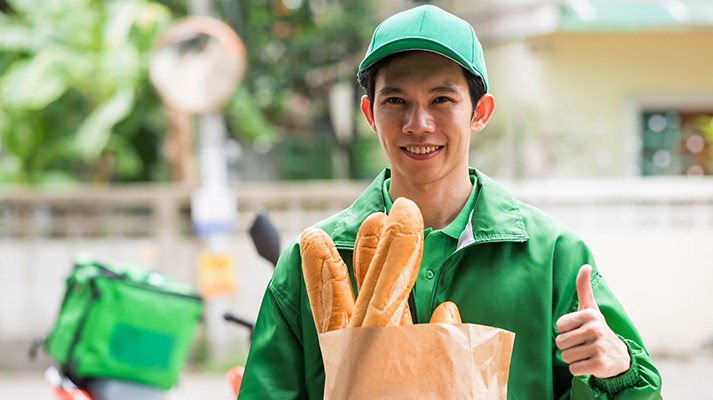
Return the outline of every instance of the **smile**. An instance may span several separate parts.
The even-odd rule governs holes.
[[[410,153],[422,155],[431,153],[443,147],[444,146],[423,146],[419,147],[404,147],[405,150]]]

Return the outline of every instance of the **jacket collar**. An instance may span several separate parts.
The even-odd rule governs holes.
[[[520,208],[520,203],[503,188],[489,177],[476,169],[471,168],[470,173],[476,175],[479,188],[478,194],[471,219],[473,240],[475,244],[493,242],[523,242],[529,239]]]
[[[493,180],[475,168],[471,168],[470,173],[476,175],[479,187],[475,205],[468,223],[459,240],[458,249],[473,244],[496,242],[523,242],[529,239],[518,203],[512,196]],[[382,190],[384,181],[390,176],[390,169],[386,168],[379,174],[349,208],[342,212],[334,225],[330,235],[338,248],[353,249],[356,236],[359,227],[364,219],[373,212],[383,211],[385,207]]]

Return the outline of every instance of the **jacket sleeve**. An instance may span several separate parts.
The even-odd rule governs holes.
[[[290,281],[294,291],[299,291],[300,280],[294,281],[294,263],[299,261],[299,251],[297,250],[296,262],[294,255],[296,245],[282,255],[265,293],[257,318],[238,398],[242,400],[261,399],[295,399],[308,397],[304,376],[304,352],[300,335],[298,306],[293,305],[277,287],[284,287],[285,281]]]
[[[627,346],[631,359],[630,369],[618,376],[602,379],[591,376],[572,377],[569,373],[567,363],[562,360],[561,352],[553,343],[555,368],[559,368],[559,376],[568,375],[572,387],[562,395],[562,399],[584,400],[590,399],[641,400],[661,400],[661,375],[654,366],[641,338],[634,325],[615,296],[598,271],[588,248],[580,241],[573,246],[578,249],[565,258],[574,258],[567,261],[569,268],[560,265],[564,271],[563,276],[567,283],[563,285],[561,307],[554,320],[568,312],[572,312],[578,310],[578,304],[575,281],[577,272],[582,264],[587,263],[593,265],[592,280],[592,288],[597,303],[609,326]],[[555,328],[554,338],[558,333]]]
[[[290,399],[307,398],[303,378],[303,359],[302,348],[299,340],[291,328],[273,292],[268,288],[265,293],[256,324],[253,335],[238,398],[242,400],[259,399]]]
[[[620,375],[611,378],[601,379],[594,377],[574,377],[572,385],[572,399],[660,400],[661,396],[660,390],[661,378],[650,357],[635,327],[606,283],[599,274],[595,273],[592,280],[594,294],[601,311],[610,327],[627,346],[631,359],[631,366],[627,371]]]

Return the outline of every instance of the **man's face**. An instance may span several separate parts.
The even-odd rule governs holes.
[[[467,83],[462,67],[447,58],[429,52],[415,51],[396,58],[379,69],[375,82],[374,104],[371,108],[367,97],[362,100],[362,110],[370,126],[378,135],[383,149],[391,165],[393,178],[416,184],[427,184],[467,176],[468,154],[471,133],[479,131],[483,128],[490,114],[484,119],[473,111]]]

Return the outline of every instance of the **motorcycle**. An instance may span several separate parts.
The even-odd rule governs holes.
[[[45,371],[44,376],[52,391],[54,400],[102,400],[125,399],[158,400],[169,400],[168,392],[162,389],[137,383],[121,380],[104,378],[80,379],[69,377],[59,365],[52,363]],[[44,339],[38,339],[33,342],[30,352],[30,358],[35,359],[38,348],[43,345]]]
[[[280,242],[279,233],[268,217],[264,210],[260,210],[257,214],[249,231],[252,240],[259,255],[271,263],[274,269],[280,255]],[[235,398],[237,398],[244,371],[244,366],[236,366],[228,370],[225,375]],[[249,330],[249,340],[251,340],[254,329],[254,323],[238,316],[230,312],[226,312],[223,316],[224,320],[228,322],[237,324]]]
[[[97,378],[85,381],[80,388],[75,382],[62,372],[60,368],[55,365],[51,365],[45,372],[45,379],[51,386],[54,399],[59,400],[101,400],[124,399],[159,400],[169,400],[168,392],[161,389],[131,382],[113,379]]]
[[[166,400],[170,398],[168,391],[160,388],[124,380],[104,378],[82,378],[71,376],[57,363],[53,363],[45,371],[45,379],[51,387],[54,400],[114,400],[119,399],[156,400]],[[249,231],[250,236],[259,255],[270,262],[275,267],[280,254],[280,245],[279,234],[264,210],[259,210]],[[243,366],[237,366],[226,372],[226,376],[236,398],[237,397],[243,373]],[[231,313],[227,311],[223,316],[226,321],[243,326],[251,331],[249,336],[251,340],[254,323]],[[35,359],[39,349],[45,346],[46,338],[40,338],[35,340],[31,346],[29,355],[31,359]]]
[[[169,276],[145,270],[138,265],[99,261],[85,256],[78,258],[67,281],[67,286],[57,318],[49,336],[35,340],[31,346],[29,357],[34,360],[40,348],[53,360],[45,372],[45,379],[50,384],[55,400],[109,400],[126,399],[149,400],[169,400],[169,394],[189,353],[193,335],[202,315],[203,299],[190,285],[173,280]]]

